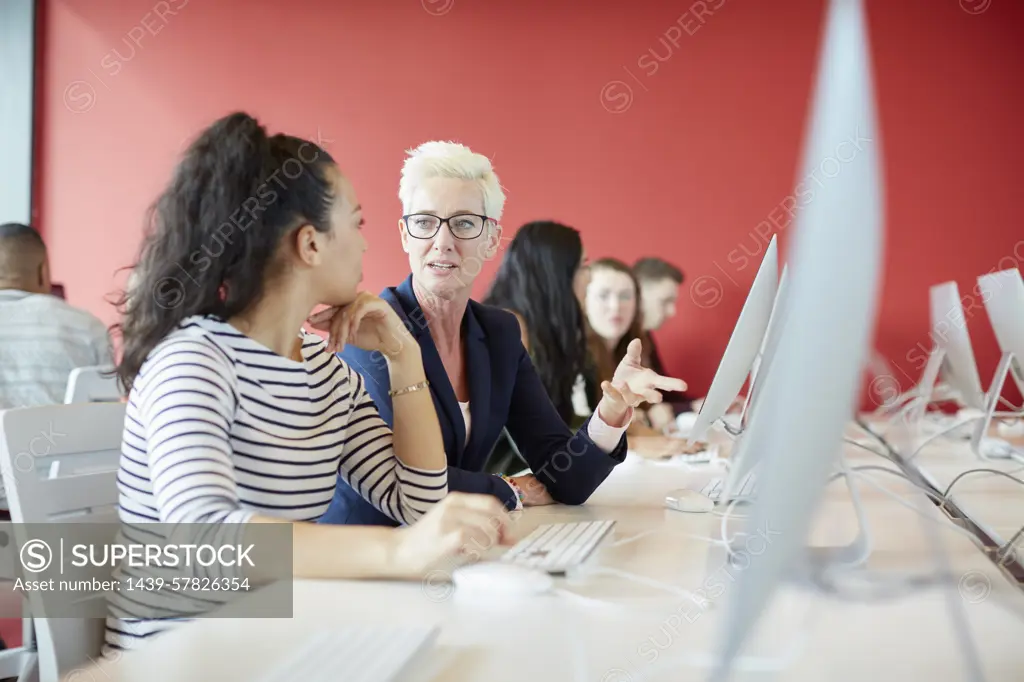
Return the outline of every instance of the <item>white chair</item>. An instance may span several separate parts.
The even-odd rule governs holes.
[[[118,527],[116,480],[125,414],[124,403],[85,403],[12,409],[0,412],[0,464],[10,508],[14,538],[0,552],[7,555],[4,570],[12,572],[14,559],[28,539],[25,524],[85,523],[80,534],[76,529],[75,542],[110,543],[115,539]],[[105,618],[48,618],[32,617],[33,633],[29,630],[23,649],[0,653],[0,677],[17,675],[20,681],[58,682],[61,676],[99,656],[104,636]],[[29,613],[44,614],[42,594],[29,592]],[[102,612],[94,600],[105,600],[103,593],[94,593],[83,602],[93,604],[95,614]],[[92,576],[102,580],[110,580],[110,569],[96,569]],[[32,638],[36,643],[35,652],[31,650]]]
[[[122,402],[123,393],[118,385],[116,377],[111,374],[115,369],[111,366],[90,366],[74,368],[69,376],[64,402],[65,404],[89,402]]]

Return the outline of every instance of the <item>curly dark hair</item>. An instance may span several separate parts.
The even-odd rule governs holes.
[[[330,213],[335,195],[329,172],[335,161],[316,143],[281,134],[270,136],[254,117],[237,111],[214,122],[194,140],[175,169],[171,181],[147,213],[147,230],[133,272],[132,283],[116,302],[123,317],[114,328],[123,338],[123,355],[116,372],[123,389],[128,392],[150,352],[187,317],[207,314],[225,320],[249,309],[263,298],[267,282],[280,270],[276,256],[281,240],[290,231],[306,223],[322,233],[331,231]]]
[[[573,288],[573,281],[581,262],[583,247],[579,232],[573,228],[554,221],[534,221],[521,226],[510,243],[484,303],[504,308],[520,315],[526,324],[532,360],[543,384],[563,420],[570,424],[573,417],[572,393],[576,378],[584,373],[587,353],[583,313]]]

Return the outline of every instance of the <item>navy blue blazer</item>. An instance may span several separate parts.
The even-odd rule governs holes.
[[[547,393],[522,342],[517,319],[507,311],[470,300],[463,320],[464,346],[470,398],[470,436],[467,444],[462,412],[428,328],[426,318],[414,295],[411,274],[400,286],[385,288],[380,297],[391,304],[418,342],[441,428],[448,462],[449,491],[490,494],[500,499],[510,511],[516,507],[515,493],[500,477],[482,471],[503,429],[507,429],[535,476],[543,483],[555,501],[566,504],[582,504],[626,456],[625,434],[611,453],[604,453],[587,435],[589,420],[574,434],[562,420]],[[389,393],[391,387],[386,359],[379,353],[346,346],[339,356],[364,377],[366,389],[375,402],[384,421],[393,426],[393,408]],[[332,502],[320,523],[396,526],[396,522],[378,511],[339,477]]]

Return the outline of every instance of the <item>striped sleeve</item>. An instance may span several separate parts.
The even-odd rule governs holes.
[[[401,462],[394,452],[392,431],[380,416],[375,403],[365,389],[361,375],[345,364],[347,383],[351,387],[352,403],[347,424],[345,444],[339,466],[339,475],[363,497],[381,511],[400,523],[410,524],[416,521],[447,494],[447,468],[439,470],[426,470],[411,467]]]
[[[148,362],[138,398],[141,420],[145,424],[151,483],[160,521],[167,523],[246,523],[254,512],[242,509],[236,484],[229,434],[237,402],[233,369],[228,359],[207,339],[193,338],[178,340],[164,345]]]

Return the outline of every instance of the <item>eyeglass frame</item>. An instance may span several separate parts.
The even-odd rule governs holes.
[[[446,224],[453,237],[462,241],[466,241],[478,238],[483,233],[488,221],[496,223],[495,219],[488,216],[466,212],[454,214],[446,218],[442,218],[434,214],[426,213],[419,213],[404,215],[400,218],[405,223],[406,232],[410,237],[418,239],[432,239],[437,236],[443,226]],[[452,229],[449,221],[455,217],[471,216],[481,218],[483,221],[480,232],[472,237],[459,237]],[[429,236],[421,237],[412,234],[408,227],[408,218],[416,216],[429,216],[439,220],[438,226],[434,233]]]

